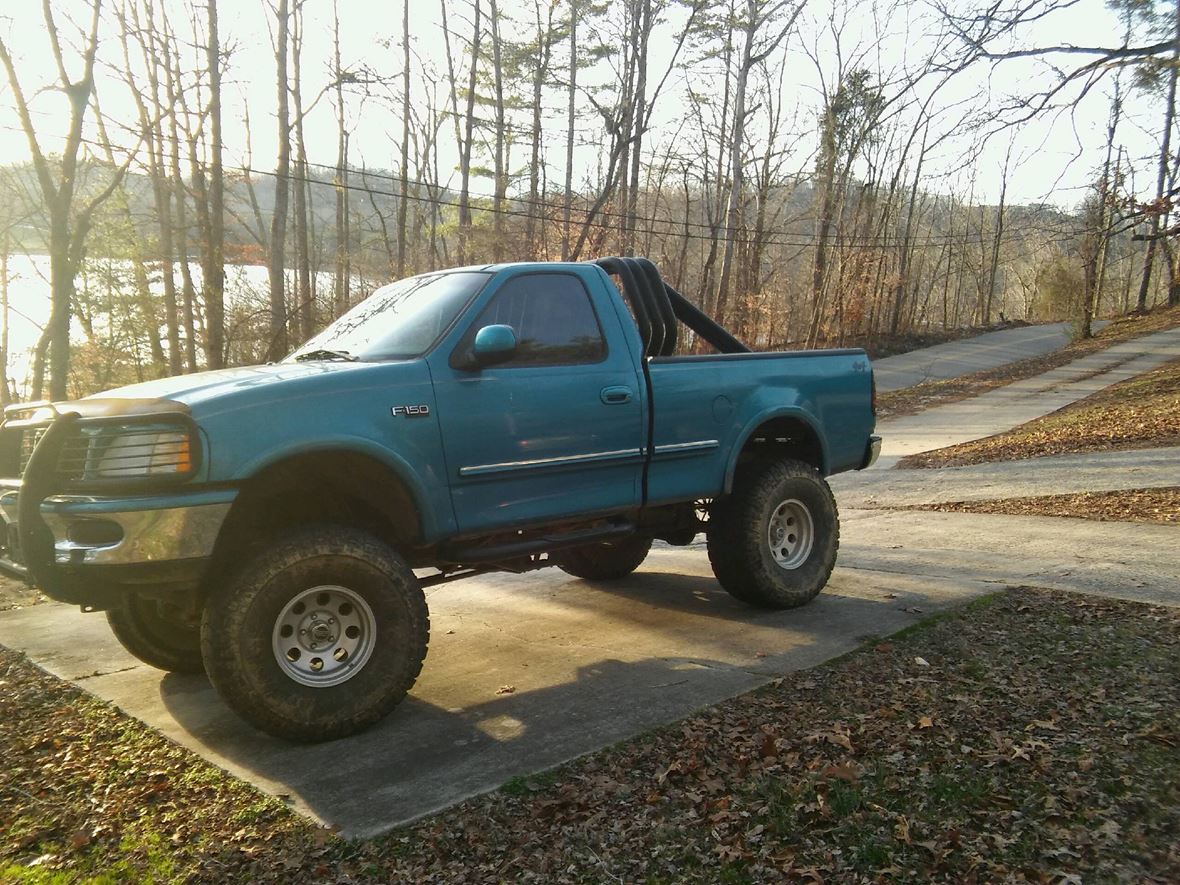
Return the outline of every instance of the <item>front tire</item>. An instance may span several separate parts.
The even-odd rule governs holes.
[[[553,556],[560,569],[573,576],[592,581],[607,581],[618,580],[634,572],[646,559],[652,544],[652,538],[641,535],[632,535],[613,541],[593,544],[561,551]]]
[[[128,652],[144,663],[161,670],[180,673],[203,673],[199,622],[187,622],[180,612],[156,600],[132,592],[121,607],[107,611],[107,620],[116,638]]]
[[[210,596],[206,604],[201,633],[202,651],[210,680],[230,707],[261,730],[285,739],[306,742],[330,740],[361,731],[383,718],[401,701],[416,680],[426,654],[429,637],[429,620],[422,588],[408,565],[395,551],[365,532],[339,527],[315,527],[298,532],[269,547]]]
[[[738,475],[732,494],[714,503],[708,526],[707,548],[711,566],[721,586],[734,597],[756,606],[779,609],[798,607],[813,599],[825,587],[835,563],[839,541],[839,519],[835,501],[825,480],[812,465],[786,459],[753,463]]]

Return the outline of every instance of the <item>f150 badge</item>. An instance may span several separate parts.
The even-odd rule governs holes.
[[[430,415],[430,407],[425,403],[420,405],[397,405],[392,407],[391,411],[393,416],[410,418],[419,417],[426,417]]]

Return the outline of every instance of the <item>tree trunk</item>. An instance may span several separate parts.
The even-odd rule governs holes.
[[[466,111],[464,123],[464,135],[461,145],[460,163],[461,185],[459,204],[459,235],[458,262],[461,266],[468,262],[468,252],[472,226],[472,219],[470,207],[470,180],[474,117],[478,65],[482,28],[481,15],[482,11],[481,0],[474,0],[474,19],[471,46],[471,59],[467,90]]]
[[[277,361],[285,355],[288,349],[285,280],[285,247],[289,194],[290,158],[290,121],[288,84],[289,0],[278,0],[275,45],[278,133],[278,156],[276,165],[274,205],[270,229],[270,245],[268,265],[269,293],[269,338],[266,352],[268,361]]]
[[[9,235],[6,230],[0,240],[0,407],[12,403],[13,395],[10,391],[8,380],[9,354],[9,260],[10,242]]]
[[[1160,228],[1160,222],[1171,155],[1170,144],[1175,112],[1178,72],[1180,65],[1180,0],[1177,0],[1175,9],[1174,44],[1168,76],[1168,86],[1157,175],[1156,206],[1151,218],[1149,235],[1147,239],[1142,276],[1136,302],[1136,311],[1143,312],[1146,308]],[[1169,304],[1173,304],[1171,290],[1169,286]]]
[[[570,228],[573,197],[573,161],[575,141],[576,101],[578,61],[577,42],[579,7],[578,0],[573,0],[570,5],[569,80],[567,95],[568,104],[564,192],[563,203],[563,228],[561,258],[564,262],[570,258],[571,236]]]
[[[336,94],[337,128],[337,159],[334,184],[335,190],[335,260],[334,293],[335,315],[339,316],[348,310],[349,304],[350,274],[348,248],[349,244],[348,137],[346,122],[343,86],[343,75],[340,48],[340,27],[337,2],[333,2],[333,36],[334,54],[333,81]]]
[[[70,321],[75,289],[74,278],[82,259],[84,245],[94,211],[121,183],[126,166],[113,175],[107,186],[75,215],[73,211],[79,151],[82,142],[84,117],[94,91],[94,69],[97,50],[101,0],[92,0],[90,25],[84,37],[82,74],[75,80],[69,79],[50,1],[44,0],[42,10],[52,54],[59,73],[59,87],[70,100],[70,112],[67,133],[56,167],[52,167],[41,149],[34,124],[7,44],[0,38],[0,62],[4,66],[11,88],[10,93],[29,146],[33,167],[49,221],[48,246],[50,261],[51,309],[43,340],[48,349],[51,399],[60,400],[67,397],[70,356]]]
[[[980,325],[987,326],[991,323],[992,310],[998,272],[999,254],[1003,235],[1005,216],[1006,189],[1008,181],[1009,163],[1011,148],[1010,143],[1006,157],[998,207],[997,205],[993,244],[986,297]]]
[[[633,97],[634,110],[631,131],[630,177],[627,193],[625,220],[624,254],[631,255],[634,251],[634,241],[637,225],[638,203],[643,138],[647,114],[647,82],[648,50],[653,22],[651,0],[639,0],[637,12],[636,33],[636,56],[635,61],[636,79]]]
[[[1092,338],[1092,324],[1099,304],[1112,222],[1112,214],[1109,209],[1111,179],[1110,174],[1114,140],[1121,113],[1121,92],[1119,79],[1116,75],[1114,93],[1108,127],[1108,139],[1106,145],[1106,154],[1098,194],[1099,198],[1100,226],[1098,233],[1099,239],[1092,278],[1086,287],[1081,320],[1080,337],[1084,339]]]
[[[736,238],[741,222],[740,206],[744,179],[743,153],[744,147],[747,84],[752,66],[753,45],[759,20],[756,13],[756,0],[747,0],[747,13],[748,17],[734,93],[734,120],[730,146],[730,185],[724,224],[725,224],[720,267],[714,306],[715,317],[719,323],[725,323]]]
[[[397,278],[401,278],[406,275],[407,253],[407,224],[409,197],[408,190],[409,185],[408,174],[411,106],[410,85],[411,56],[409,42],[410,0],[403,0],[403,12],[402,31],[403,53],[402,87],[403,97],[402,120],[402,138],[400,162],[400,198],[398,207]]]
[[[206,360],[210,370],[224,366],[225,335],[224,312],[224,183],[222,153],[220,46],[219,42],[217,0],[207,0],[208,31],[207,55],[210,83],[208,114],[210,130],[209,153],[208,202],[209,229],[202,271],[206,319]]]
[[[556,4],[549,3],[547,17],[542,27],[539,2],[535,2],[537,45],[536,49],[537,63],[533,72],[532,125],[530,153],[529,190],[527,213],[526,234],[528,257],[535,258],[539,253],[537,241],[537,222],[543,213],[540,193],[542,104],[543,88],[550,61],[552,45],[553,15]],[[577,15],[572,10],[570,15]]]
[[[314,302],[312,291],[310,249],[308,225],[310,177],[306,151],[301,83],[302,71],[301,61],[303,40],[303,2],[298,2],[295,9],[292,49],[292,94],[296,119],[295,130],[296,151],[295,174],[293,183],[295,198],[294,212],[296,259],[296,317],[300,338],[305,341],[313,335],[315,327]]]
[[[489,15],[491,26],[495,125],[493,219],[494,238],[493,253],[496,262],[502,261],[504,257],[504,219],[507,184],[507,177],[505,151],[506,131],[502,44],[500,32],[500,13],[498,0],[489,0]]]
[[[176,211],[176,254],[179,261],[182,282],[181,317],[185,334],[184,339],[185,372],[194,372],[197,368],[195,315],[196,294],[189,262],[187,196],[180,164],[180,133],[177,119],[180,112],[177,84],[180,79],[178,67],[178,55],[174,50],[172,33],[168,33],[169,50],[166,62],[165,93],[168,104],[173,110],[170,116],[169,153],[171,184]]]

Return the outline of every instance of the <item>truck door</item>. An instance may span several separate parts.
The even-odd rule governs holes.
[[[608,295],[572,271],[525,272],[508,278],[489,296],[453,350],[432,354],[430,362],[454,508],[460,531],[469,532],[570,516],[623,510],[640,504],[644,438],[643,391]],[[518,347],[509,361],[477,369],[457,368],[479,329],[491,325],[509,325],[515,333]]]

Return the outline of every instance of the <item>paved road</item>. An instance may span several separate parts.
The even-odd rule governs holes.
[[[888,420],[879,424],[878,431],[884,438],[882,456],[875,469],[888,469],[904,456],[960,443],[996,434],[1054,411],[1108,386],[1154,368],[1180,356],[1180,327],[1116,345],[1035,377],[1025,379],[967,400],[929,409],[916,415]]]
[[[575,580],[553,570],[523,576],[490,575],[431,591],[433,640],[422,678],[407,701],[377,728],[344,741],[312,747],[285,744],[254,731],[226,710],[203,677],[166,675],[136,663],[116,644],[102,617],[54,604],[0,614],[0,644],[25,651],[39,665],[118,705],[181,744],[350,836],[375,833],[586,752],[594,751],[709,704],[846,652],[872,636],[889,634],[934,612],[1013,583],[1037,584],[1180,604],[1180,529],[1059,519],[856,509],[872,491],[858,480],[836,490],[844,505],[841,558],[828,589],[814,604],[794,612],[766,613],[741,606],[718,589],[699,544],[686,549],[657,548],[637,575],[610,587]],[[1108,362],[1086,364],[1028,384],[1013,396],[980,397],[973,407],[932,409],[926,417],[891,423],[907,448],[1005,428],[1162,358],[1180,343],[1180,331],[1173,338],[1151,339]],[[881,482],[912,483],[899,475],[874,470]],[[940,485],[962,495],[965,480],[945,480]]]
[[[873,365],[879,391],[902,389],[926,381],[952,378],[996,367],[1027,358],[1041,356],[1059,349],[1070,342],[1070,323],[1058,323],[1007,329],[874,361]],[[1096,329],[1106,325],[1105,320],[1095,323]]]

